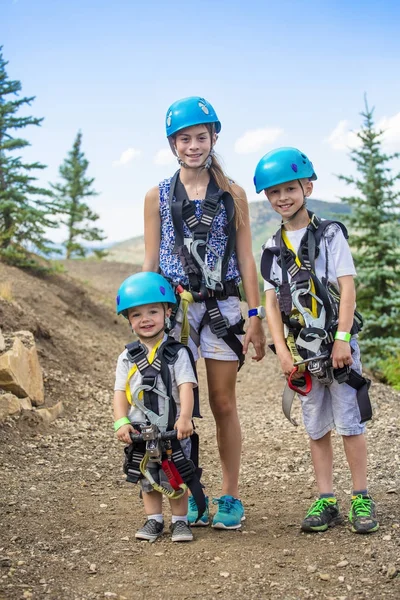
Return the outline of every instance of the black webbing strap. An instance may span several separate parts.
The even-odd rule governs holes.
[[[178,353],[182,348],[188,353],[193,371],[198,380],[196,365],[192,352],[189,347],[176,340],[169,335],[167,339],[159,348],[159,352],[161,359],[161,376],[167,391],[167,395],[171,398],[172,394],[171,374],[168,365],[175,363],[178,357]],[[193,387],[194,399],[194,405],[192,417],[201,418],[199,399],[199,387]],[[168,424],[168,428],[172,429],[176,419],[176,405],[174,401],[170,407],[169,418],[173,418],[172,425]]]
[[[345,383],[357,391],[357,400],[361,418],[360,423],[366,422],[372,418],[372,408],[369,396],[369,389],[371,382],[371,380],[364,377],[353,369],[335,369],[333,373],[336,380],[340,383]]]
[[[200,221],[195,214],[195,204],[188,199],[186,191],[179,177],[179,170],[171,179],[169,198],[169,205],[174,228],[175,240],[174,253],[180,254],[180,250],[184,244],[183,220],[185,222],[192,234],[193,241],[198,240],[207,242],[214,218],[218,215],[224,205],[227,218],[227,223],[225,230],[227,241],[222,261],[221,278],[222,283],[225,278],[229,263],[231,257],[236,245],[235,209],[233,198],[230,194],[219,189],[214,180],[210,178],[205,197],[201,205],[202,214]],[[200,282],[195,274],[187,272],[192,289],[198,291],[200,287]],[[204,262],[206,251],[206,243],[199,245],[197,250],[200,257]]]
[[[200,481],[201,472],[193,461],[185,457],[180,444],[177,440],[171,440],[172,450],[172,459],[177,469],[183,480],[189,488],[196,503],[198,511],[198,516],[196,520],[200,519],[206,509],[206,501],[203,487]],[[193,444],[193,434],[191,437]]]
[[[157,377],[160,373],[161,369],[161,361],[158,354],[151,364],[148,362],[146,348],[139,342],[133,342],[133,343],[126,345],[128,360],[135,364],[142,377],[142,384],[155,388]],[[144,405],[153,412],[158,415],[159,414],[158,401],[158,395],[153,390],[145,391],[144,392]]]
[[[236,336],[244,333],[243,328],[244,320],[242,319],[232,326],[226,317],[223,316],[219,308],[217,300],[215,297],[210,297],[205,300],[206,312],[202,320],[200,327],[204,325],[208,324],[212,333],[225,342],[233,351],[237,355],[239,363],[238,370],[242,367],[245,359],[243,352],[243,346],[239,339]]]

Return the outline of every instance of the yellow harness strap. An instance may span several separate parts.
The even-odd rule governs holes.
[[[188,345],[190,334],[190,326],[188,318],[188,305],[194,302],[192,293],[184,289],[179,295],[181,300],[183,317],[182,320],[180,339],[179,341],[184,345]]]
[[[295,256],[295,262],[300,269],[302,266],[301,262],[287,236],[286,232],[282,227],[281,234],[282,238],[287,248],[292,251]],[[313,296],[311,298],[311,312],[314,317],[318,317],[317,302]],[[315,286],[313,281],[310,277],[310,290],[312,294],[316,295]]]
[[[137,370],[137,366],[135,363],[128,373],[125,390],[128,402],[132,405],[132,396],[130,386],[130,380]],[[150,365],[154,361],[157,351],[163,341],[162,338],[153,348],[150,353],[147,359]],[[139,399],[142,400],[143,396],[143,391],[139,393]]]

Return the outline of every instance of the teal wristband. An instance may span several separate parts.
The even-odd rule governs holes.
[[[114,431],[116,431],[121,427],[126,424],[131,424],[131,423],[128,417],[123,417],[114,422]]]
[[[337,340],[348,342],[350,342],[351,338],[351,334],[347,332],[345,332],[337,331],[334,339]]]

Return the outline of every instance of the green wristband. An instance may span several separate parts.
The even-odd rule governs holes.
[[[121,427],[126,424],[131,424],[131,423],[128,417],[123,417],[114,422],[114,431],[116,431]]]
[[[351,338],[351,334],[347,332],[345,332],[337,331],[334,339],[337,340],[348,342],[350,342]]]

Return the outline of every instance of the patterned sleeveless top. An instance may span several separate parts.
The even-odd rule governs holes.
[[[183,269],[178,255],[173,253],[175,242],[175,235],[169,205],[169,199],[170,187],[172,176],[159,183],[159,194],[161,225],[160,262],[160,267],[165,277],[176,284],[180,283],[185,286],[189,283],[188,278]],[[225,232],[227,221],[227,217],[225,208],[222,204],[222,209],[213,221],[209,235],[208,245],[216,252],[218,256],[223,257],[228,237]],[[241,279],[235,250],[230,259],[226,275],[226,281],[233,280],[239,285]],[[206,252],[205,262],[211,269],[215,268],[217,258],[212,252]],[[192,200],[195,204],[195,215],[199,220],[202,215],[201,204],[202,200]],[[191,233],[185,222],[183,226],[184,237],[191,238]]]

